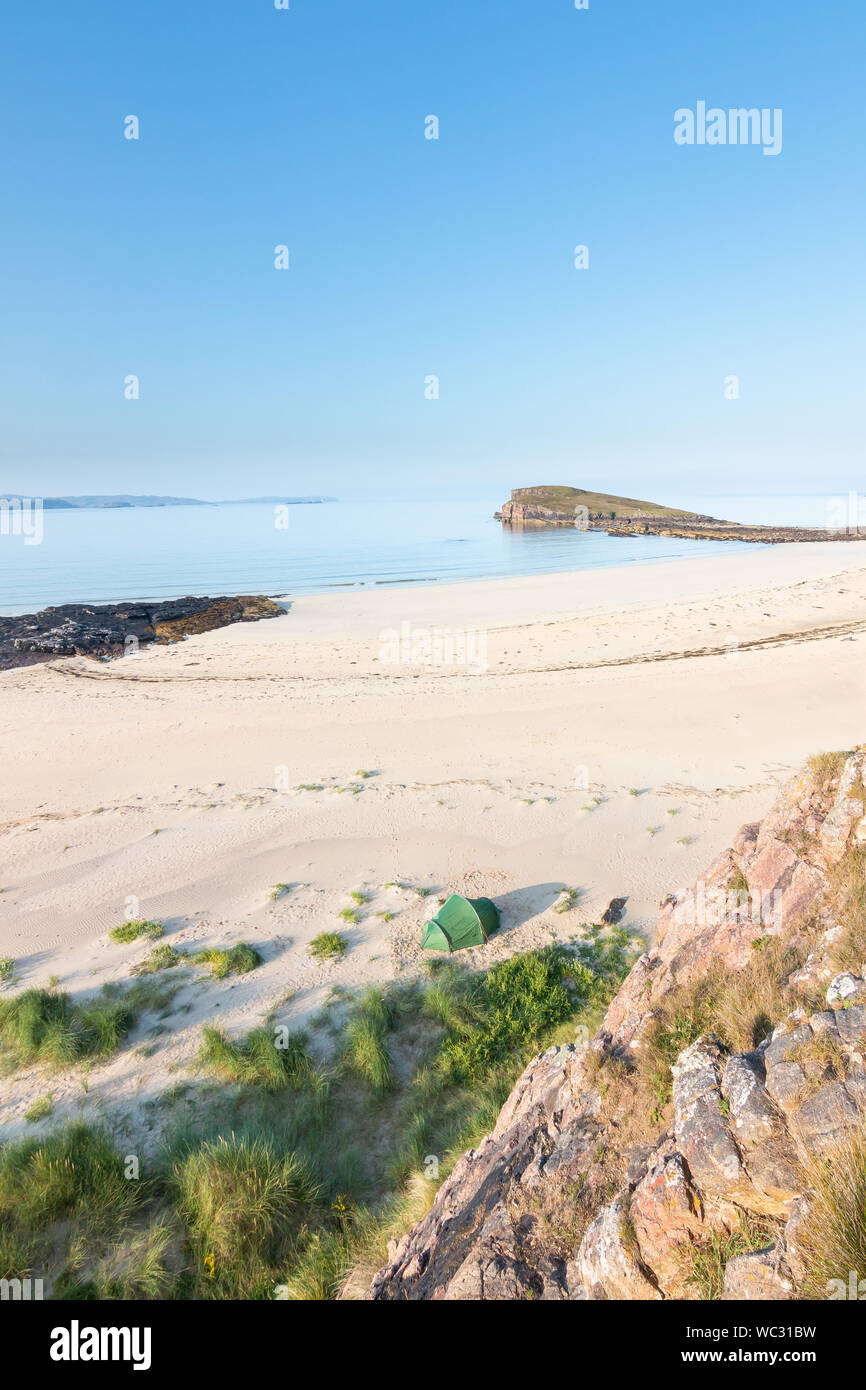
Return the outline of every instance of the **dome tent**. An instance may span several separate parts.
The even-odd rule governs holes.
[[[492,901],[486,898],[468,899],[455,893],[449,897],[436,914],[426,925],[422,937],[422,948],[450,952],[484,944],[490,935],[498,929],[500,920],[498,910]]]

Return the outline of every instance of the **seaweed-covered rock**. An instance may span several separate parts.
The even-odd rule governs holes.
[[[0,617],[0,670],[39,663],[62,657],[80,655],[103,660],[126,655],[154,642],[174,642],[194,633],[201,633],[234,623],[281,616],[285,611],[281,605],[264,596],[238,596],[234,597],[189,597],[156,603],[124,603],[104,605],[68,604],[49,608],[33,614]]]

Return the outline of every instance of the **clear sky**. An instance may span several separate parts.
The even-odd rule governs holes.
[[[6,7],[0,38],[0,130],[3,186],[0,489],[27,493],[150,492],[215,497],[438,486],[566,482],[647,497],[709,491],[861,491],[864,427],[864,62],[866,7],[861,0],[727,0],[715,4],[638,0],[499,0],[293,0],[286,12],[269,0],[46,0]],[[704,100],[711,106],[783,109],[783,151],[773,158],[756,146],[677,146],[673,113]],[[276,245],[290,247],[290,270],[274,269]],[[575,245],[589,246],[589,269],[574,269]],[[440,399],[425,400],[425,377],[439,376]],[[140,140],[123,137],[127,115],[139,117]],[[125,400],[124,379],[139,377],[140,399]],[[425,140],[426,116],[439,117],[440,139]],[[739,377],[739,399],[726,399],[725,378]]]

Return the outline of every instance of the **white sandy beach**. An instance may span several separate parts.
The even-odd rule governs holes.
[[[146,1105],[193,1060],[204,1021],[246,1032],[275,1007],[278,1020],[300,1028],[337,984],[351,988],[418,969],[420,926],[450,890],[493,896],[502,910],[502,934],[474,956],[478,965],[572,932],[597,918],[612,896],[628,897],[626,924],[636,933],[650,933],[661,896],[693,880],[743,823],[767,812],[778,786],[811,752],[858,744],[866,731],[866,542],[772,547],[689,560],[418,589],[375,588],[292,600],[284,618],[218,631],[106,665],[72,658],[0,675],[2,871],[0,882],[0,955],[14,956],[18,983],[44,986],[53,975],[74,996],[127,976],[151,945],[113,946],[105,934],[128,915],[162,919],[173,945],[251,941],[266,960],[253,974],[216,983],[194,970],[146,1058],[127,1048],[88,1080],[23,1073],[4,1083],[0,1121],[18,1130],[32,1096],[52,1090],[56,1113],[98,1113],[109,1098],[123,1123],[140,1128]],[[467,634],[474,667],[390,662],[387,631],[404,635],[402,657],[436,628],[445,654]],[[306,954],[311,937],[339,928],[350,944],[343,960],[322,964]],[[370,895],[357,926],[337,917],[353,890]],[[559,915],[550,910],[563,884],[582,891],[577,908]],[[433,891],[433,897],[382,886],[394,880]],[[278,882],[295,885],[274,902],[268,892]]]

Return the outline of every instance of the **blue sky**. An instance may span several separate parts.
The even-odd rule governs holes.
[[[0,63],[3,216],[0,488],[35,494],[105,491],[221,496],[467,485],[568,482],[651,497],[722,492],[848,491],[862,479],[864,346],[862,54],[866,48],[866,7],[854,1],[731,0],[715,5],[593,0],[584,12],[567,0],[298,0],[279,12],[270,0],[141,0],[127,4],[43,0],[5,15]],[[679,147],[673,141],[674,111],[697,104],[783,108],[783,151],[774,159],[755,147]],[[274,245],[290,246],[291,270],[274,270]],[[590,269],[574,270],[574,245],[589,245]],[[140,140],[123,138],[126,115],[140,117]],[[424,118],[439,116],[440,140],[424,140]],[[123,398],[128,374],[140,377],[140,400]],[[440,399],[424,399],[427,375],[439,375]],[[725,399],[725,377],[739,377],[740,399]]]

